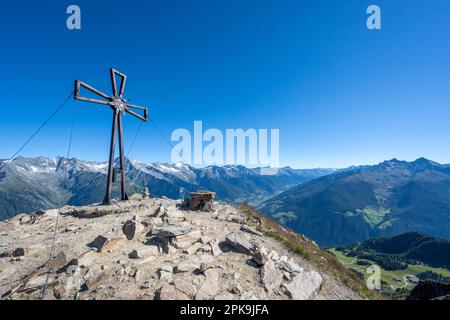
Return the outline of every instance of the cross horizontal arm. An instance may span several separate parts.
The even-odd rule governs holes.
[[[125,108],[125,112],[126,112],[138,118],[143,121],[147,121],[149,117],[148,118],[148,113],[147,108],[135,106],[126,105],[128,106]],[[131,108],[135,108],[140,109],[144,111],[144,116],[141,115],[129,109]]]
[[[126,106],[130,108],[143,110],[147,110],[148,109],[144,107],[131,104],[126,104]]]
[[[83,97],[75,97],[75,99],[82,101],[84,101],[94,103],[106,105],[110,105],[108,104],[110,103],[102,100],[94,99]]]
[[[84,101],[101,104],[108,105],[111,99],[109,96],[97,89],[81,81],[77,80],[75,82],[75,96],[74,98],[78,100]],[[108,100],[108,101],[101,100],[84,97],[81,96],[80,92],[82,87]]]

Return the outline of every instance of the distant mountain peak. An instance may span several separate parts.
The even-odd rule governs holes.
[[[423,157],[419,158],[414,161],[415,164],[431,166],[440,166],[440,164],[431,160],[427,159]]]
[[[445,238],[450,238],[450,169],[448,165],[441,165],[423,157],[411,162],[392,159],[373,166],[364,166],[357,170],[348,170],[316,179],[288,190],[262,203],[259,207],[263,212],[272,216],[296,231],[306,234],[323,246],[334,246],[367,239],[371,237],[389,235],[402,232],[419,231]]]
[[[374,169],[379,168],[399,168],[421,170],[426,169],[439,168],[439,167],[443,168],[444,166],[438,163],[423,157],[422,157],[413,161],[409,161],[399,160],[395,158],[380,163],[380,164],[373,166],[366,166],[363,168],[370,168]]]
[[[398,160],[397,158],[392,158],[392,159],[384,161],[381,163],[379,164],[383,166],[389,165],[387,166],[392,165],[396,165],[407,164],[407,161]]]

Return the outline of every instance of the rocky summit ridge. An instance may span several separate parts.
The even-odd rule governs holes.
[[[333,256],[323,256],[323,251],[311,241],[301,236],[296,236],[305,248],[313,248],[314,252],[304,252],[289,245],[287,231],[277,224],[249,211],[244,208],[215,203],[212,212],[194,211],[183,208],[180,201],[163,198],[144,199],[134,196],[131,201],[117,202],[110,205],[70,206],[28,214],[22,214],[0,223],[0,296],[4,299],[40,299],[48,275],[44,299],[197,299],[242,299],[361,299],[361,295],[350,285],[351,281],[358,281],[349,276],[345,282],[330,271],[340,267],[324,268],[324,263]],[[49,259],[55,224],[58,215],[59,219],[52,259]],[[320,264],[308,259],[308,254],[317,254]]]

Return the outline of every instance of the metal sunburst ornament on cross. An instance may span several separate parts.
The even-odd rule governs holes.
[[[147,108],[135,105],[129,104],[127,99],[123,99],[123,95],[127,78],[126,75],[112,68],[111,67],[110,74],[113,94],[110,96],[95,88],[81,81],[77,80],[75,82],[75,92],[74,99],[98,104],[107,105],[114,111],[113,117],[111,139],[109,161],[107,182],[106,193],[103,202],[105,204],[109,204],[111,195],[113,178],[117,172],[114,168],[114,160],[116,137],[116,129],[118,129],[120,164],[120,170],[117,171],[121,176],[121,200],[128,200],[126,189],[125,177],[123,133],[122,118],[122,114],[126,112],[144,121],[148,121],[148,112]],[[92,92],[106,100],[93,99],[81,96],[81,88],[84,88]],[[117,92],[116,76],[121,77],[120,87]],[[133,109],[144,111],[142,116],[131,109]]]

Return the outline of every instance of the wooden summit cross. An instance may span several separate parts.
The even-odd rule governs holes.
[[[148,112],[147,108],[130,104],[129,105],[128,100],[123,98],[123,94],[125,87],[127,76],[124,74],[112,68],[111,67],[110,74],[113,94],[110,96],[81,81],[77,80],[75,82],[75,92],[74,99],[99,104],[108,105],[114,112],[113,118],[108,171],[106,194],[103,203],[106,204],[110,204],[110,200],[112,188],[113,178],[119,172],[121,176],[121,200],[129,200],[126,192],[124,158],[123,152],[124,150],[123,137],[122,114],[126,112],[144,121],[148,121]],[[116,136],[116,128],[118,127],[120,163],[120,170],[114,170],[114,160]],[[82,87],[92,92],[105,99],[106,100],[101,100],[83,97],[79,94]],[[116,76],[121,77],[120,89],[117,92],[116,80]],[[132,109],[137,109],[143,111],[144,115],[143,116],[131,110]]]

